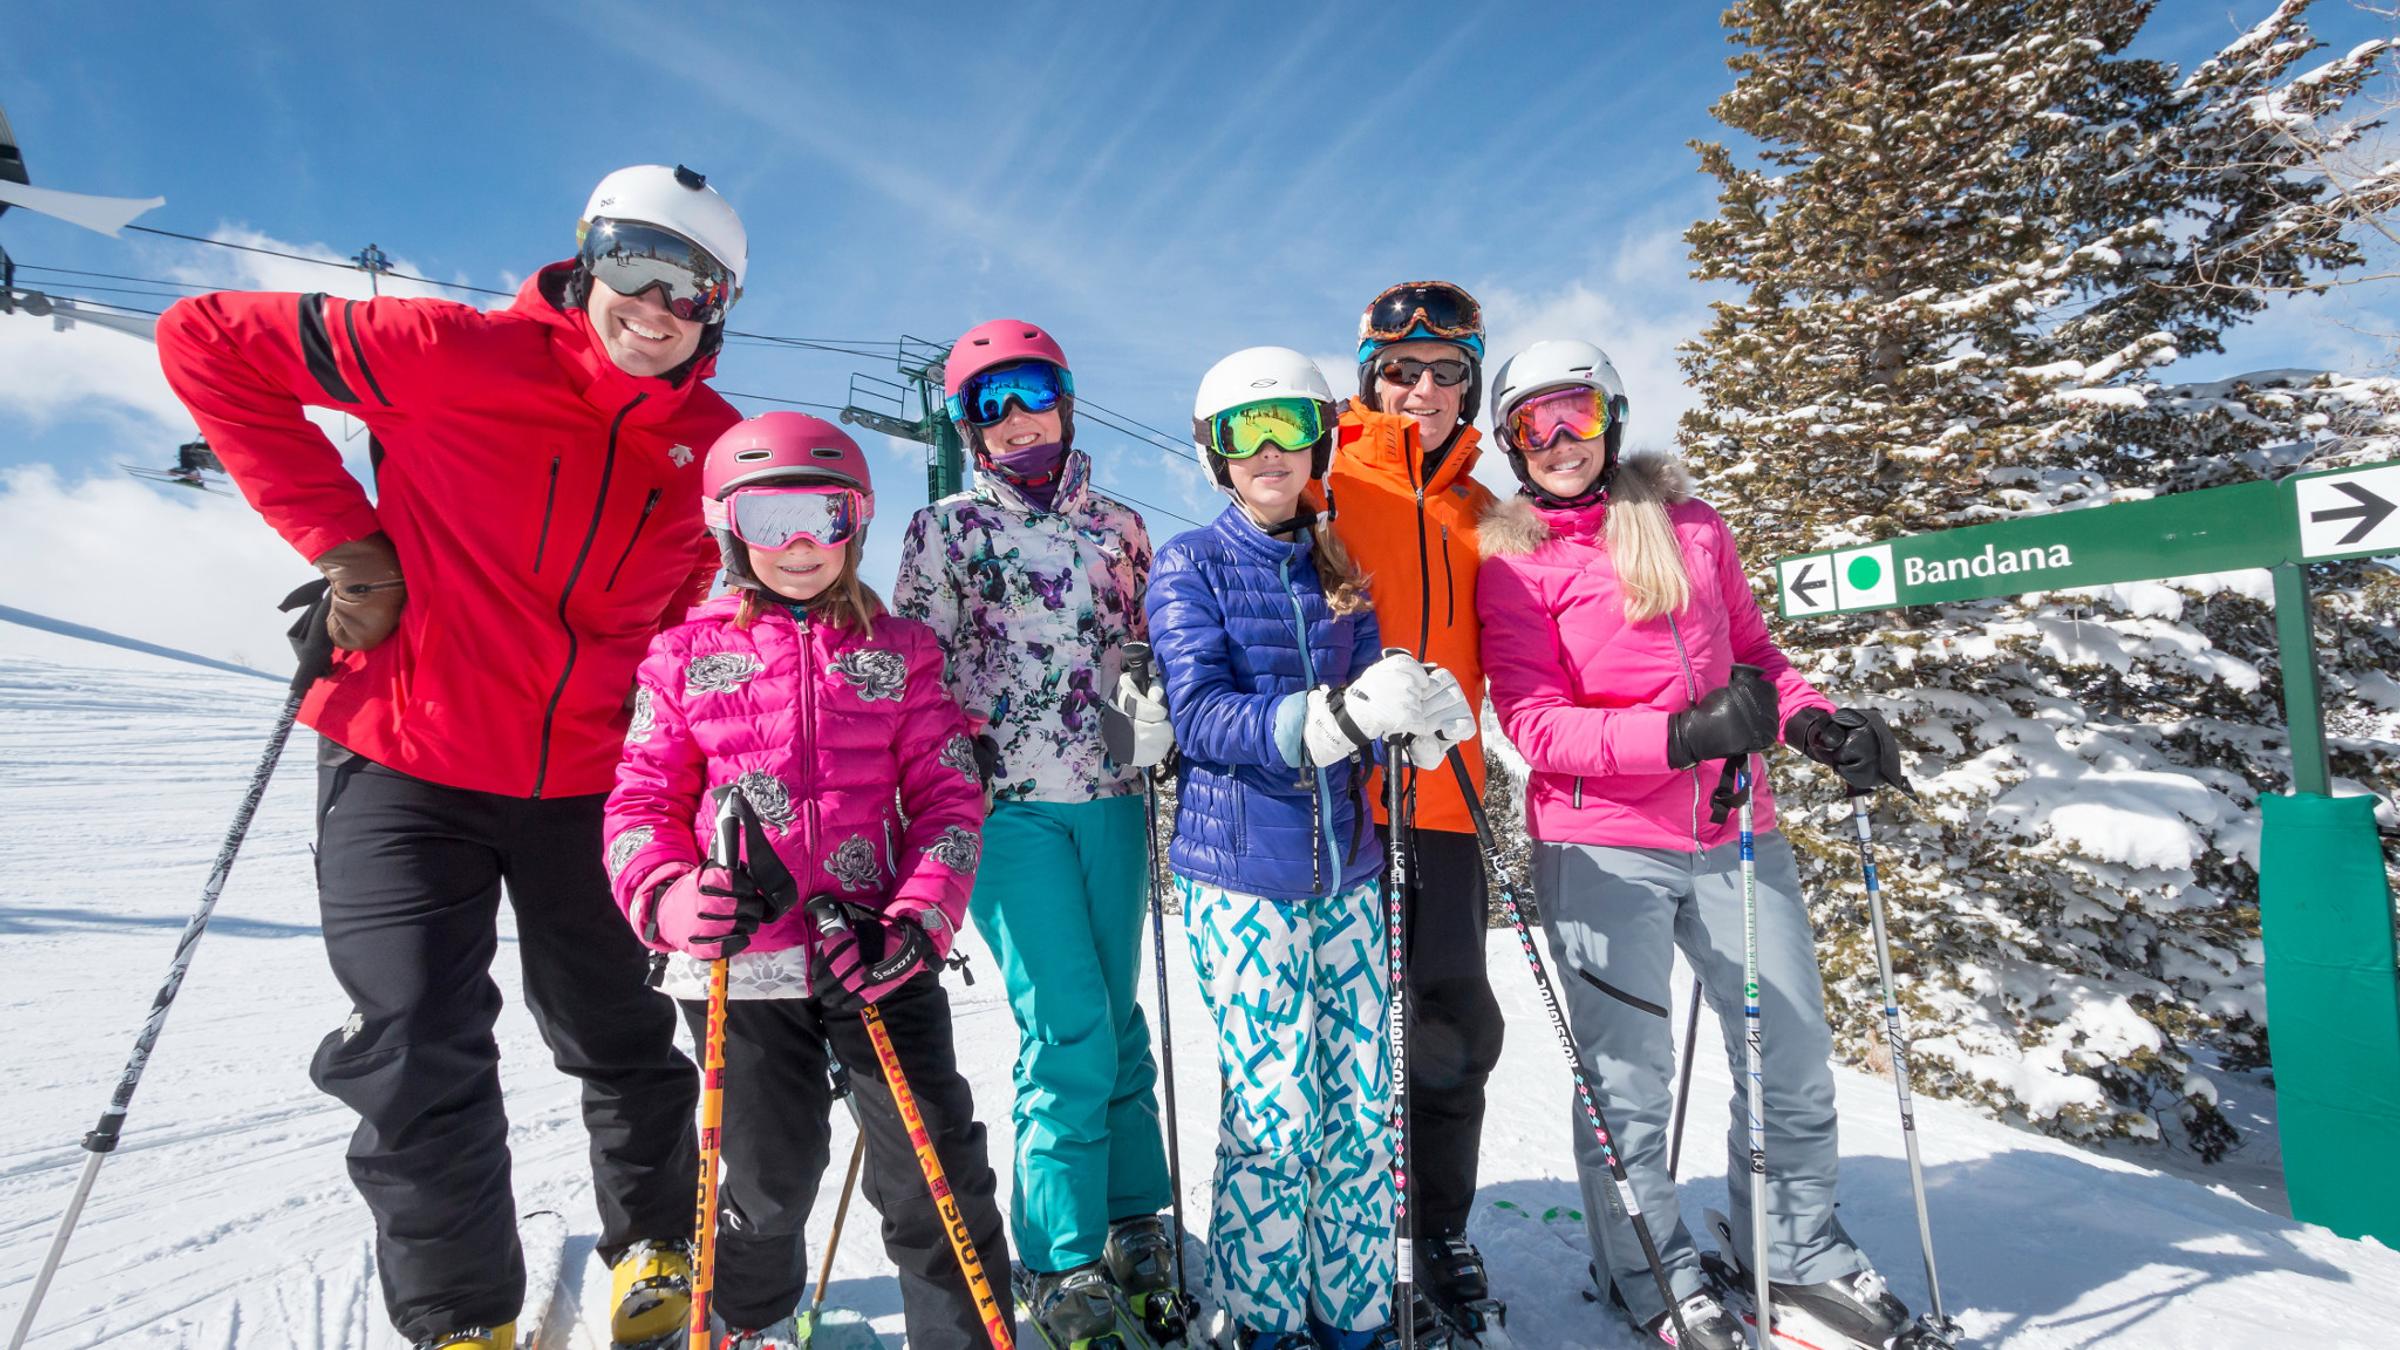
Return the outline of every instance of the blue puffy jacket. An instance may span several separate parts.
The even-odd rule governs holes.
[[[1302,694],[1316,685],[1345,685],[1379,656],[1379,635],[1372,612],[1335,616],[1324,597],[1307,532],[1270,538],[1237,506],[1229,506],[1212,524],[1175,537],[1155,554],[1147,598],[1149,626],[1180,751],[1177,816],[1169,857],[1172,870],[1194,881],[1280,899],[1324,897],[1374,876],[1382,867],[1370,817],[1362,808],[1363,776],[1355,759],[1324,769],[1308,767],[1301,749]]]

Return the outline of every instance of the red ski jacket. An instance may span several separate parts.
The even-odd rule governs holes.
[[[739,415],[702,382],[714,369],[706,358],[679,384],[624,374],[607,355],[581,309],[563,305],[564,262],[529,278],[511,307],[488,313],[447,301],[390,298],[356,302],[320,294],[214,293],[177,302],[156,330],[165,373],[247,500],[307,559],[380,530],[393,541],[408,588],[398,630],[370,652],[337,652],[334,671],[309,691],[300,718],[328,738],[378,763],[448,786],[526,798],[607,793],[629,718],[628,695],[650,639],[704,598],[720,559],[698,511],[705,450]],[[377,491],[372,502],[325,435],[304,417],[303,404],[350,413],[367,426]]]

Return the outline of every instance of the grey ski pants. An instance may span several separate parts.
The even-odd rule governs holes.
[[[1751,1208],[1747,1126],[1742,897],[1738,842],[1699,852],[1536,842],[1533,874],[1542,917],[1578,1049],[1679,1299],[1706,1283],[1666,1165],[1673,1081],[1672,975],[1676,947],[1691,961],[1721,1025],[1735,1087],[1727,1136],[1728,1213],[1747,1266]],[[1834,1216],[1838,1149],[1831,1053],[1814,945],[1791,846],[1778,832],[1755,838],[1770,1279],[1813,1283],[1852,1273],[1868,1265]],[[1664,1311],[1631,1222],[1624,1216],[1598,1144],[1577,1106],[1571,1123],[1588,1230],[1598,1262],[1636,1318],[1644,1323]]]

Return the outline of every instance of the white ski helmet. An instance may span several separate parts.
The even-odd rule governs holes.
[[[704,176],[683,166],[637,165],[611,172],[595,187],[578,222],[578,242],[594,220],[605,219],[643,223],[669,230],[706,250],[732,273],[736,300],[747,277],[747,233],[733,206],[707,182]]]
[[[1218,416],[1242,405],[1280,398],[1306,399],[1318,405],[1322,434],[1310,447],[1312,479],[1322,479],[1329,467],[1337,422],[1331,389],[1319,368],[1301,352],[1281,346],[1260,346],[1240,350],[1220,360],[1207,371],[1200,384],[1194,405],[1193,428],[1194,443],[1220,489],[1231,489],[1227,459],[1215,452],[1212,423]]]
[[[1507,422],[1518,404],[1538,393],[1563,388],[1580,387],[1600,391],[1609,411],[1602,473],[1594,485],[1594,492],[1605,488],[1620,455],[1629,405],[1624,385],[1606,352],[1593,343],[1570,339],[1540,341],[1504,361],[1494,377],[1493,427],[1521,484],[1538,493],[1527,473],[1523,451],[1510,434]]]

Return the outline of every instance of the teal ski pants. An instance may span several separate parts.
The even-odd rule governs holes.
[[[1235,1322],[1255,1332],[1372,1332],[1388,1322],[1394,1266],[1393,1092],[1386,1024],[1390,986],[1378,883],[1369,880],[1329,898],[1282,900],[1235,892],[1175,877],[1196,969],[1216,1024],[1222,1095],[1209,1244],[1218,1287]]]
[[[1150,1030],[1135,998],[1148,900],[1146,818],[1139,794],[1078,803],[1004,802],[994,804],[985,824],[983,855],[970,905],[971,917],[997,958],[1020,1037],[1012,1115],[1016,1148],[1010,1223],[1018,1257],[1034,1271],[1067,1270],[1100,1259],[1110,1221],[1162,1211],[1172,1199],[1157,1105]]]

